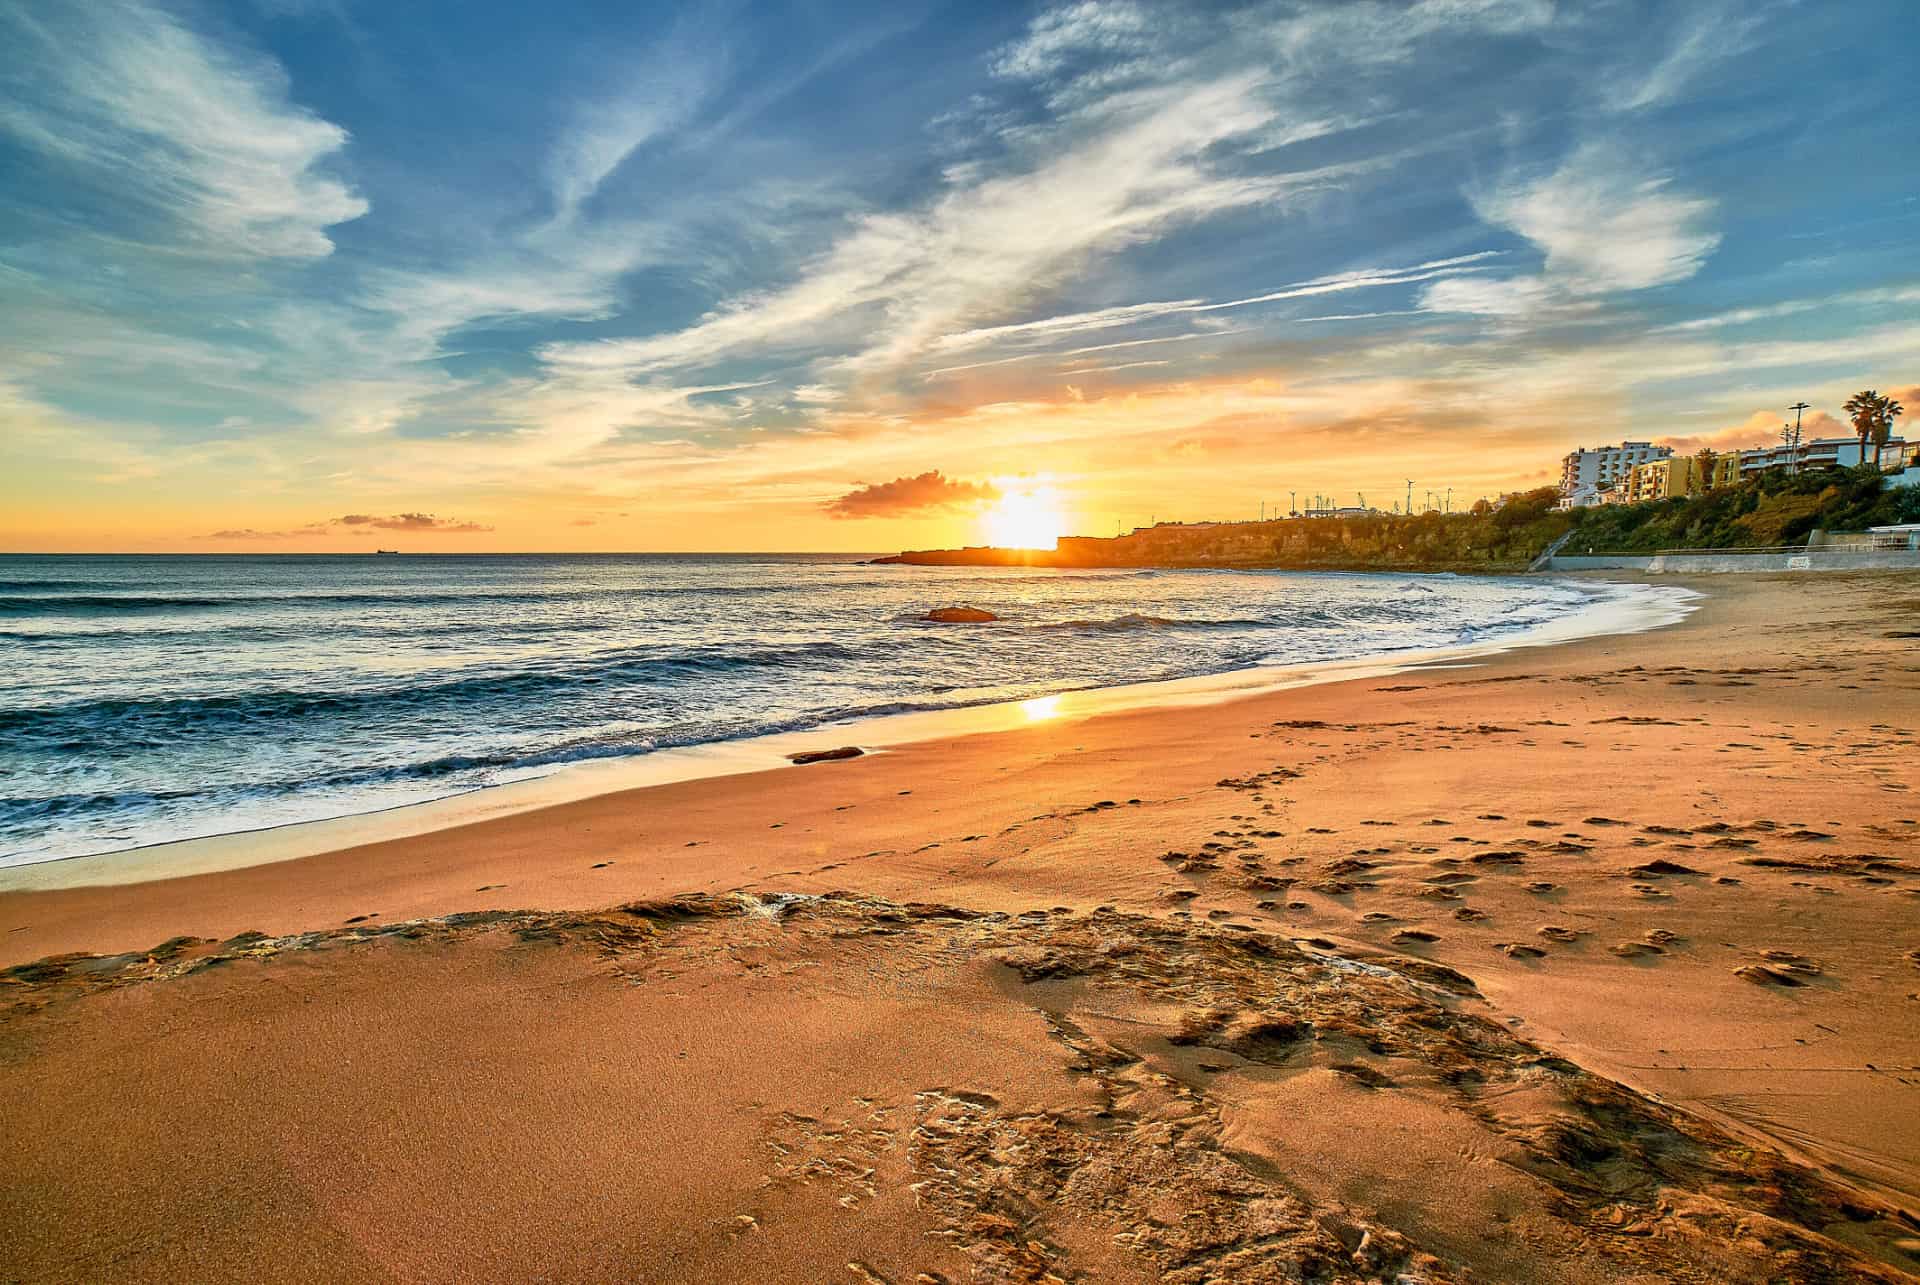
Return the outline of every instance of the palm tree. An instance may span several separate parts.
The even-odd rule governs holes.
[[[1867,450],[1870,440],[1876,451],[1875,462],[1877,467],[1878,449],[1884,446],[1890,437],[1893,421],[1903,413],[1903,409],[1898,402],[1873,390],[1864,390],[1853,395],[1842,407],[1850,418],[1860,442],[1860,461],[1863,466],[1868,462]]]

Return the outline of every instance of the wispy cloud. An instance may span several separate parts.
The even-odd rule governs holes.
[[[1539,274],[1490,280],[1436,282],[1423,292],[1423,304],[1432,310],[1521,316],[1555,304],[1665,285],[1691,277],[1719,243],[1719,234],[1708,226],[1715,202],[1673,190],[1669,177],[1649,172],[1620,146],[1590,143],[1575,150],[1558,169],[1540,179],[1503,185],[1474,201],[1480,217],[1530,240],[1545,256]]]
[[[219,530],[205,535],[202,539],[217,541],[277,541],[307,537],[324,537],[330,533],[329,527],[321,523],[296,528],[277,530],[265,530],[253,528],[234,528]]]
[[[1747,0],[1736,3],[1712,3],[1665,7],[1671,16],[1671,27],[1655,29],[1655,38],[1665,42],[1653,58],[1640,58],[1600,80],[1603,103],[1614,112],[1633,112],[1663,106],[1675,101],[1712,66],[1739,58],[1751,49],[1762,21],[1760,10],[1765,7]]]
[[[409,532],[461,533],[476,533],[492,531],[492,527],[474,522],[438,517],[427,513],[409,512],[389,515],[350,514],[330,519],[330,524],[338,526]]]
[[[1131,325],[1163,317],[1202,314],[1356,290],[1415,283],[1487,270],[1483,261],[1498,257],[1502,252],[1489,250],[1427,262],[1408,268],[1362,269],[1325,276],[1245,297],[1222,301],[1186,300],[1141,303],[977,329],[942,336],[934,347],[944,352],[1011,340],[1045,340],[1064,335]]]
[[[1056,76],[1074,64],[1097,60],[1106,65],[1144,54],[1155,46],[1154,30],[1158,15],[1151,17],[1139,6],[1119,0],[1084,0],[1040,13],[1027,32],[998,52],[989,63],[995,75],[1040,81]]]
[[[1818,298],[1783,301],[1779,303],[1731,310],[1656,327],[1659,333],[1688,333],[1747,325],[1815,311],[1891,304],[1920,303],[1920,285],[1845,292]]]
[[[248,542],[273,542],[305,538],[326,537],[341,529],[402,532],[417,534],[449,534],[460,535],[490,533],[495,528],[479,523],[439,517],[419,511],[386,515],[350,514],[285,529],[264,529],[249,527],[220,529],[199,538],[212,541]]]
[[[119,202],[142,206],[162,224],[147,235],[208,255],[315,258],[333,251],[327,228],[365,215],[369,205],[324,167],[348,144],[345,130],[290,102],[285,74],[274,61],[205,39],[172,16],[133,0],[103,0],[78,6],[29,3],[0,8],[0,32],[12,47],[9,75],[0,81],[0,128],[53,163],[103,186]]]
[[[1182,223],[1279,198],[1290,186],[1283,177],[1232,177],[1216,172],[1205,156],[1213,146],[1241,136],[1271,119],[1249,79],[1238,78],[1144,96],[1115,108],[1113,116],[1030,166],[947,192],[920,212],[867,216],[789,286],[729,302],[689,328],[643,339],[548,346],[541,355],[556,368],[600,367],[644,371],[706,365],[740,353],[814,350],[824,343],[854,343],[880,320],[883,339],[856,349],[847,359],[855,370],[892,368],[936,346],[941,336],[1017,306],[1056,286],[1094,257],[1148,239]]]
[[[668,142],[695,119],[717,83],[725,57],[712,31],[695,32],[683,24],[657,41],[638,65],[623,63],[618,73],[622,86],[616,91],[582,103],[550,154],[548,165],[557,227],[573,223],[581,208],[629,159],[651,144]]]

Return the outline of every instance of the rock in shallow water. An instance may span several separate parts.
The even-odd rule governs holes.
[[[929,622],[940,623],[985,623],[997,621],[998,617],[992,612],[968,606],[934,608],[927,612],[923,618]]]

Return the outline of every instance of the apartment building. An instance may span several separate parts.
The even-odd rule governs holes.
[[[1567,454],[1563,459],[1562,475],[1559,485],[1560,498],[1556,507],[1563,509],[1590,506],[1601,502],[1603,493],[1627,487],[1634,468],[1643,463],[1672,457],[1672,448],[1644,442],[1627,441],[1620,444],[1595,448],[1581,448]]]
[[[1857,437],[1819,439],[1801,444],[1797,451],[1791,451],[1785,445],[1740,451],[1741,475],[1748,475],[1773,468],[1796,467],[1801,470],[1834,467],[1856,467],[1862,462],[1861,442]],[[1904,438],[1892,438],[1877,451],[1869,444],[1866,449],[1866,458],[1874,460],[1884,471],[1899,468],[1912,454]]]
[[[1649,461],[1635,467],[1630,474],[1627,486],[1627,502],[1634,503],[1695,494],[1736,483],[1742,474],[1742,455],[1729,453],[1705,457],[1683,456]]]

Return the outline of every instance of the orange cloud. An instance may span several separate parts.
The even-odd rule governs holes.
[[[946,478],[939,470],[932,470],[915,476],[897,478],[892,481],[865,486],[838,497],[823,507],[836,518],[896,517],[908,514],[947,511],[984,504],[998,498],[999,491],[989,483],[978,483]]]
[[[326,536],[329,530],[323,525],[311,525],[291,530],[261,530],[249,528],[226,529],[214,532],[201,538],[213,540],[277,540],[307,536]]]
[[[386,516],[352,514],[330,519],[331,524],[337,525],[399,531],[455,533],[475,533],[492,531],[492,527],[476,523],[439,518],[429,514],[411,512]]]
[[[1678,454],[1692,454],[1706,448],[1718,452],[1779,445],[1783,419],[1778,411],[1757,410],[1742,424],[1703,434],[1655,437],[1654,444],[1669,446]],[[1823,438],[1854,436],[1851,426],[1823,410],[1815,410],[1802,418],[1802,440],[1808,442]]]

